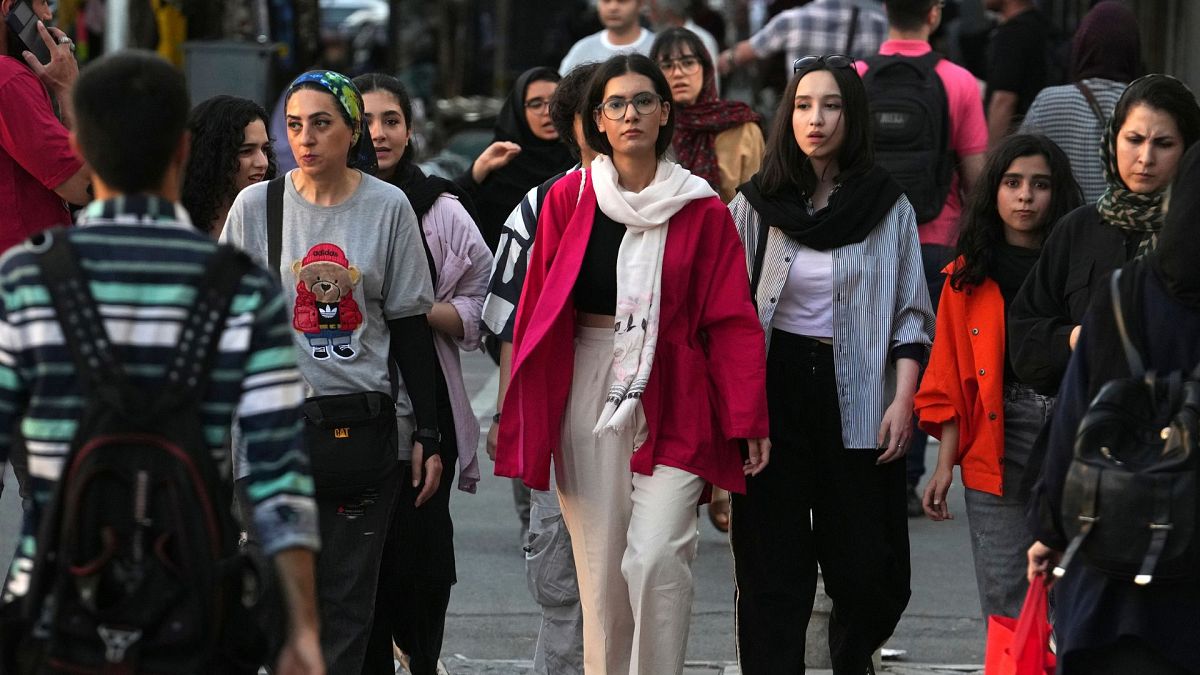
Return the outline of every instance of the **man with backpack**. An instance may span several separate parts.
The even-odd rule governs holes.
[[[16,424],[27,441],[33,497],[0,601],[0,644],[4,672],[106,672],[257,673],[267,637],[283,640],[276,673],[323,674],[317,631],[313,567],[318,534],[307,455],[298,442],[298,408],[304,397],[279,288],[269,275],[231,247],[220,247],[196,230],[177,201],[190,142],[184,129],[190,105],[182,75],[149,52],[126,51],[100,59],[81,74],[75,87],[72,146],[94,169],[95,200],[80,214],[76,228],[53,230],[15,247],[0,259],[0,462],[6,458]],[[286,632],[265,627],[255,606],[264,579],[237,546],[239,530],[232,517],[227,442],[234,417],[244,438],[250,473],[244,494],[255,522],[246,524],[274,564],[285,606]]]
[[[877,55],[855,63],[867,89],[874,126],[874,146],[877,163],[889,170],[904,189],[917,214],[923,266],[935,312],[944,280],[942,268],[952,260],[964,199],[981,174],[988,142],[987,128],[975,78],[965,69],[933,52],[928,40],[942,20],[941,0],[885,0],[889,32]],[[916,488],[925,471],[923,449],[928,437],[914,425],[913,451],[907,454],[909,517],[919,517],[923,511]]]

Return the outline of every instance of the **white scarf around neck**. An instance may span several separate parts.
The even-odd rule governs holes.
[[[637,194],[619,186],[617,171],[610,157],[601,154],[591,164],[592,180],[599,208],[608,217],[628,228],[620,244],[617,259],[617,292],[612,380],[604,408],[594,430],[595,434],[621,431],[634,419],[649,378],[658,338],[662,264],[670,218],[691,201],[717,195],[706,181],[694,175],[676,163],[660,160],[652,183]]]

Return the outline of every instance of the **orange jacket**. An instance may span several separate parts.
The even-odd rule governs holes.
[[[969,488],[997,495],[1002,494],[1002,473],[1001,462],[1004,452],[1004,409],[1003,400],[1005,340],[1005,306],[998,285],[988,277],[979,285],[955,290],[948,281],[944,286],[937,314],[937,326],[929,363],[914,401],[920,428],[940,440],[943,423],[957,421],[960,433],[956,464],[960,465],[963,484]],[[962,258],[945,267],[944,273],[951,275]]]

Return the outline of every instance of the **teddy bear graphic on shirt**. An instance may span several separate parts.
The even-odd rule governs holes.
[[[360,269],[350,264],[342,248],[330,243],[319,243],[309,249],[304,258],[293,263],[292,269],[297,278],[297,296],[294,307],[293,328],[304,334],[311,348],[313,359],[328,360],[331,353],[342,360],[354,357],[353,334],[362,324],[363,316],[352,292],[361,279]]]

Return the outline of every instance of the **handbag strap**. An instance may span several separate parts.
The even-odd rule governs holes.
[[[1110,277],[1110,288],[1113,314],[1118,333],[1131,375],[1136,378],[1142,378],[1145,374],[1145,368],[1141,356],[1132,342],[1128,329],[1122,304],[1120,281],[1124,269],[1116,269]]]
[[[1134,583],[1140,586],[1144,586],[1152,583],[1154,570],[1164,550],[1168,536],[1173,527],[1170,521],[1171,513],[1171,476],[1160,474],[1153,476],[1154,515],[1153,520],[1148,526],[1151,531],[1151,538],[1139,572],[1134,579]]]
[[[283,209],[284,183],[287,174],[271,180],[268,184],[267,191],[267,249],[268,269],[277,281],[282,282],[280,271],[283,221]]]
[[[1083,96],[1103,129],[1107,122],[1107,117],[1105,116],[1101,107],[1093,92],[1082,81],[1078,81],[1073,84]]]
[[[750,284],[751,299],[757,306],[757,292],[758,286],[761,280],[762,269],[764,265],[767,242],[770,226],[760,219],[758,231],[757,232],[753,266]]]

